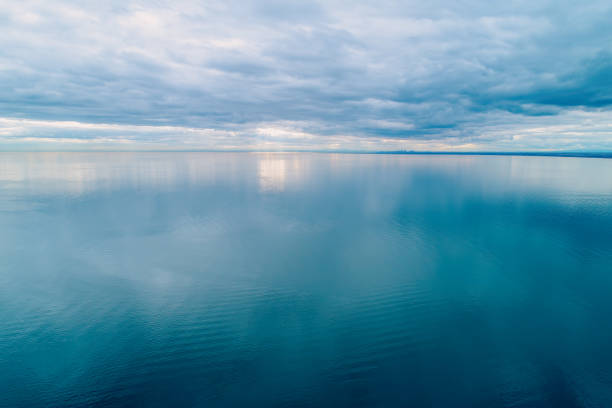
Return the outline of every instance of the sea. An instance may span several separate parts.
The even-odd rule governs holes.
[[[612,407],[612,158],[488,155],[166,152],[21,153],[0,153],[0,407],[294,407]]]

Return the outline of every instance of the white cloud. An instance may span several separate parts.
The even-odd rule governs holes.
[[[29,0],[21,2],[0,2],[0,112],[6,118],[0,125],[1,148],[21,142],[21,148],[38,148],[36,142],[74,139],[74,144],[113,144],[115,140],[142,147],[350,149],[407,148],[551,149],[593,148],[612,149],[612,140],[606,128],[588,122],[591,114],[597,123],[607,117],[612,100],[609,78],[612,71],[612,4],[596,0],[587,8],[571,3],[560,5],[553,1],[496,3],[435,1],[399,3],[385,0],[378,2],[280,2],[273,0],[245,1],[161,1],[153,3],[135,1],[81,2]],[[552,124],[565,121],[567,128],[555,128]],[[567,24],[577,14],[580,20]]]

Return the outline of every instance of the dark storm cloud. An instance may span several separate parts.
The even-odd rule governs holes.
[[[274,1],[238,2],[99,2],[29,1],[4,4],[0,9],[0,117],[10,119],[0,135],[8,139],[46,137],[50,140],[69,133],[73,139],[94,139],[100,128],[76,127],[74,131],[62,133],[60,122],[128,126],[106,128],[131,142],[216,146],[218,139],[191,139],[177,129],[209,129],[231,135],[232,144],[218,144],[219,148],[265,144],[273,146],[372,148],[390,146],[431,141],[433,147],[474,146],[478,148],[612,148],[612,137],[608,128],[612,98],[612,6],[608,1],[575,2],[517,1],[503,3],[467,1],[399,2],[288,2]],[[550,127],[561,123],[573,129],[563,136],[543,138],[541,128],[563,133]],[[174,138],[152,131],[149,126],[163,126]],[[600,124],[589,131],[582,121]]]

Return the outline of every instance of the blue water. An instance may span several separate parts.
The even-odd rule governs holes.
[[[0,153],[0,407],[179,407],[280,406],[311,407],[612,407],[612,159],[552,157],[198,153]]]

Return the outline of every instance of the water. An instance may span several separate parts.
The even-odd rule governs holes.
[[[590,158],[209,153],[0,153],[0,407],[162,406],[463,407],[603,407],[612,405],[612,160]]]

